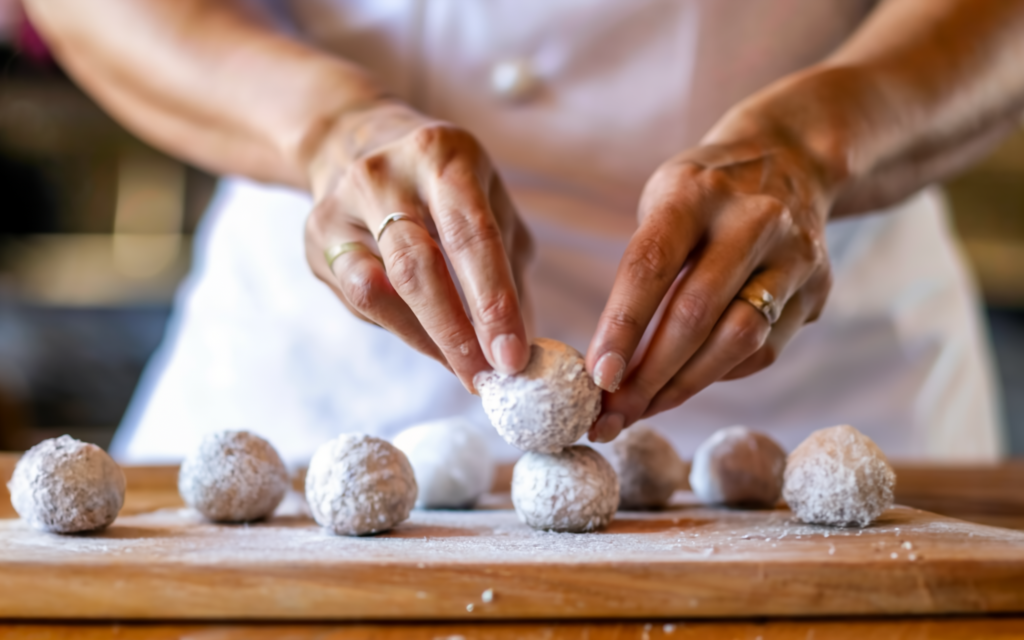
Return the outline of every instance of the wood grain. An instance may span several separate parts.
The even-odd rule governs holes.
[[[506,494],[489,496],[484,509],[471,512],[420,512],[392,533],[369,538],[338,538],[322,532],[304,513],[297,498],[272,521],[244,527],[225,527],[202,522],[184,509],[176,491],[176,467],[127,467],[128,495],[121,517],[101,534],[62,537],[30,531],[17,519],[0,519],[0,618],[154,620],[158,619],[315,620],[437,620],[633,618],[875,615],[1024,612],[1024,533],[975,525],[906,508],[896,508],[865,532],[796,525],[785,510],[744,512],[700,507],[688,493],[678,493],[672,510],[653,513],[622,513],[605,532],[580,536],[531,532],[514,518]],[[923,498],[950,494],[965,508],[1013,517],[1021,465],[1000,468],[918,469],[899,472],[903,490]],[[8,478],[16,457],[0,455],[0,480]],[[990,497],[972,501],[969,486],[983,487]],[[0,500],[0,518],[13,517],[7,499]],[[495,598],[484,603],[482,593],[492,588]]]
[[[1014,459],[996,465],[966,465],[904,464],[896,466],[897,476],[896,499],[899,503],[976,522],[1024,529],[1024,460]]]
[[[861,532],[794,524],[785,510],[741,512],[683,504],[658,513],[623,513],[602,533],[579,535],[532,532],[507,509],[466,512],[419,512],[389,534],[363,538],[332,537],[302,515],[284,515],[250,526],[221,526],[203,522],[190,512],[176,509],[119,518],[106,532],[83,536],[58,536],[30,531],[20,520],[0,520],[0,618],[367,620],[720,617],[1024,612],[1024,533],[976,525],[906,508],[891,509],[877,524]],[[493,589],[490,603],[482,594]]]
[[[501,640],[756,640],[800,640],[817,639],[840,640],[962,640],[969,638],[1004,640],[1024,638],[1024,618],[979,619],[931,618],[906,620],[877,619],[740,621],[736,622],[697,622],[690,620],[662,620],[646,622],[522,623],[501,623],[329,624],[224,624],[220,625],[178,624],[64,624],[0,624],[0,637],[9,640],[96,640],[114,637],[124,640],[175,640],[181,638],[219,640],[258,640],[284,638],[295,640],[448,640],[462,639]]]

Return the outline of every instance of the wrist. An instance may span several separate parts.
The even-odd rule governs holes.
[[[400,101],[384,96],[380,96],[360,104],[353,104],[348,109],[340,111],[327,123],[311,148],[306,168],[310,188],[315,198],[330,190],[330,186],[355,162],[384,145],[433,120]]]
[[[270,131],[281,154],[286,160],[294,177],[290,182],[307,189],[313,190],[311,167],[322,153],[324,146],[338,126],[349,114],[355,114],[387,101],[387,94],[369,73],[356,65],[318,51],[302,51],[306,55],[299,73],[292,76],[290,86],[278,90],[286,93],[279,99],[278,126],[271,124]]]
[[[765,149],[784,149],[800,156],[807,177],[814,180],[820,197],[824,198],[827,208],[843,188],[869,173],[876,164],[878,156],[878,134],[874,114],[878,101],[873,99],[871,86],[859,71],[853,68],[815,67],[787,77],[748,98],[729,111],[704,138],[705,144],[720,144],[741,141],[753,141]]]

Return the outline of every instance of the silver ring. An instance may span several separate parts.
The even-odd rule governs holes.
[[[375,240],[379,243],[382,236],[387,227],[393,222],[401,220],[406,220],[415,222],[415,218],[407,214],[400,212],[395,212],[386,217],[380,224],[375,235]]]
[[[750,304],[756,308],[766,319],[770,325],[774,325],[781,314],[781,309],[774,297],[768,290],[761,286],[754,283],[749,283],[736,297]]]

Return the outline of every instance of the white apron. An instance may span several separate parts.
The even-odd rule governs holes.
[[[476,134],[495,160],[538,245],[528,282],[538,335],[557,338],[585,351],[611,287],[616,266],[635,227],[635,207],[645,180],[664,159],[694,144],[729,106],[775,79],[819,60],[846,38],[868,11],[868,2],[823,3],[817,0],[570,0],[528,2],[521,0],[293,0],[289,9],[295,28],[323,47],[368,67],[397,95]],[[496,456],[508,460],[517,454],[488,427],[478,399],[468,394],[451,374],[386,332],[356,320],[309,271],[303,253],[303,222],[311,204],[307,195],[236,179],[223,181],[197,236],[194,270],[183,287],[164,343],[150,364],[112,448],[124,461],[178,461],[206,432],[227,428],[247,428],[268,437],[291,463],[305,462],[318,445],[342,431],[364,431],[388,437],[419,421],[461,413],[491,435]],[[928,190],[888,212],[830,224],[827,234],[836,281],[822,319],[801,331],[772,367],[746,379],[713,385],[679,408],[650,419],[687,456],[716,428],[738,423],[769,432],[791,449],[813,429],[846,422],[860,428],[894,458],[993,459],[1003,450],[988,351],[973,289],[950,236],[940,195]],[[539,79],[539,87],[526,102],[512,102],[491,87],[491,69],[513,59]]]

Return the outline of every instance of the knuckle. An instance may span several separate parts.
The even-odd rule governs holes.
[[[352,307],[361,312],[371,311],[376,306],[381,284],[378,274],[371,266],[361,262],[347,270],[341,282],[342,291],[346,299]]]
[[[763,229],[784,229],[793,225],[793,219],[789,208],[781,201],[774,197],[765,195],[753,196],[753,217],[757,225]]]
[[[659,237],[650,236],[640,239],[634,250],[629,253],[625,264],[630,280],[637,283],[661,282],[675,275],[667,266],[669,262],[668,251]]]
[[[389,158],[383,153],[374,153],[363,157],[356,161],[355,168],[359,175],[372,179],[376,179],[388,173],[390,162]]]
[[[516,314],[518,307],[518,302],[514,293],[507,291],[500,291],[486,296],[477,303],[478,320],[484,325],[499,325],[507,323]]]
[[[641,332],[644,328],[640,320],[628,309],[621,307],[617,307],[606,312],[604,319],[604,323],[611,332],[616,333],[623,332],[632,335]]]
[[[694,291],[684,291],[679,293],[678,297],[670,306],[668,312],[670,322],[681,328],[687,333],[694,333],[701,329],[707,322],[709,317],[711,306],[706,294]]]
[[[767,336],[767,325],[763,318],[748,314],[727,325],[725,338],[730,347],[737,355],[744,356],[757,352],[763,345]]]
[[[387,276],[398,293],[406,294],[417,291],[429,275],[436,273],[438,266],[443,264],[443,259],[438,248],[431,243],[412,243],[397,249],[391,253],[388,261]]]
[[[733,181],[725,172],[717,169],[703,169],[699,174],[699,178],[703,189],[710,194],[719,195],[724,195],[733,192]]]
[[[475,153],[479,151],[479,146],[475,138],[468,132],[461,128],[445,122],[438,122],[426,125],[413,132],[411,141],[417,151],[425,157],[438,161],[442,165],[446,165],[454,155],[460,154]]]
[[[390,158],[383,153],[373,153],[358,159],[354,162],[349,172],[348,178],[356,187],[376,189],[390,180],[391,174],[391,165]]]
[[[793,234],[793,250],[795,255],[803,262],[814,267],[821,265],[825,260],[826,251],[822,242],[819,234],[809,229],[799,227],[794,229]]]
[[[438,222],[440,232],[445,241],[449,254],[453,256],[471,252],[478,247],[495,248],[502,246],[502,234],[495,221],[491,218],[481,213],[464,213],[457,216],[446,216]]]

